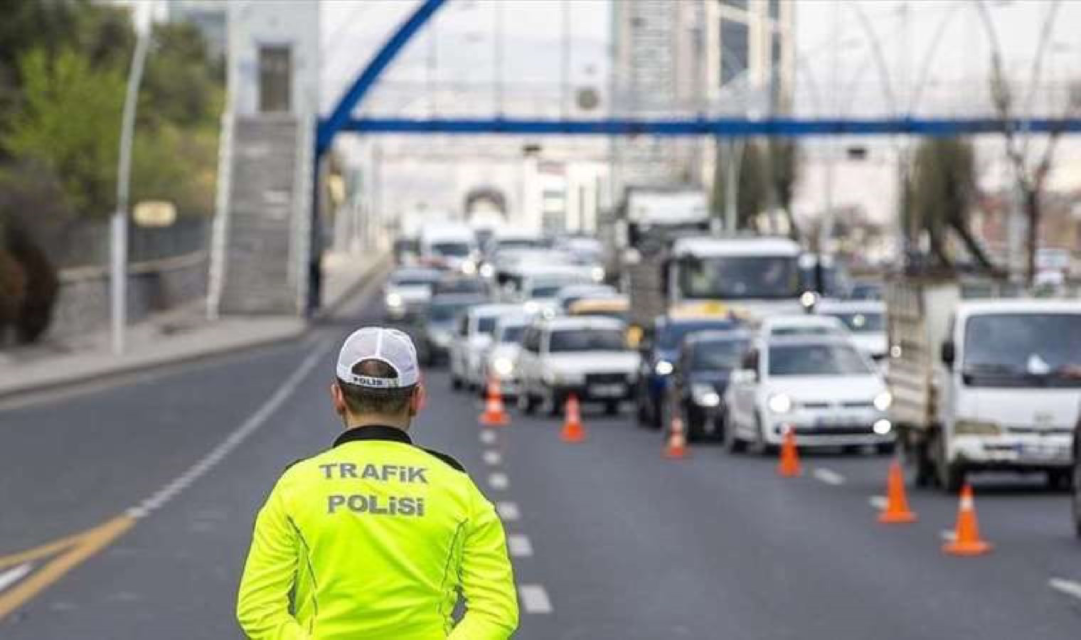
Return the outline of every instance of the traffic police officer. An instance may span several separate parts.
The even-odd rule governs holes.
[[[350,638],[406,640],[440,638],[480,640],[509,638],[518,623],[517,599],[502,526],[492,505],[452,457],[415,446],[407,432],[423,398],[415,348],[410,338],[398,330],[370,327],[355,332],[344,343],[337,362],[337,379],[331,388],[334,406],[347,427],[329,451],[291,465],[281,476],[256,519],[252,543],[239,590],[237,614],[242,629],[253,639]],[[452,617],[460,591],[467,601],[464,615],[456,625]]]

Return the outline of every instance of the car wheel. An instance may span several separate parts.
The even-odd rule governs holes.
[[[1073,471],[1073,514],[1076,533],[1079,538],[1081,538],[1081,459],[1076,459],[1079,454],[1075,454],[1075,461]]]
[[[935,482],[935,475],[934,466],[928,455],[928,450],[925,442],[914,442],[903,439],[896,443],[900,456],[900,461],[908,480],[916,487],[924,488],[932,486]]]
[[[619,401],[610,401],[605,403],[605,414],[609,416],[614,416],[619,413],[620,405]]]
[[[528,392],[523,388],[518,395],[517,402],[518,407],[525,415],[533,415],[536,409],[536,402],[534,396]]]
[[[1072,477],[1072,471],[1067,469],[1053,470],[1047,472],[1047,483],[1049,488],[1054,490],[1069,489],[1071,485]]]
[[[760,455],[768,457],[773,457],[778,455],[779,451],[779,447],[769,443],[766,439],[762,420],[760,415],[756,414],[755,421],[755,431],[757,439],[757,450]]]
[[[664,426],[664,413],[660,402],[656,400],[650,400],[651,409],[649,413],[649,426],[655,430],[661,430]]]
[[[728,452],[732,454],[743,453],[746,449],[746,442],[739,438],[736,433],[735,424],[730,413],[726,410],[724,414],[724,430],[723,435],[725,446]]]
[[[450,374],[450,380],[452,389],[456,391],[462,389],[462,383],[461,379],[456,376],[452,371]]]
[[[638,395],[635,400],[636,416],[637,422],[640,427],[649,427],[649,415],[641,395]]]
[[[895,449],[895,443],[880,443],[875,445],[875,450],[878,455],[889,455],[893,453]]]
[[[942,432],[938,432],[935,442],[935,468],[936,480],[940,488],[949,493],[957,493],[964,483],[966,473],[962,465],[949,462],[946,452],[945,439]]]
[[[550,392],[546,401],[547,403],[546,410],[549,416],[554,417],[558,417],[563,407],[564,399],[554,390]]]

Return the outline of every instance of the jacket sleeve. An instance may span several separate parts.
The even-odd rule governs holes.
[[[286,511],[282,495],[281,481],[278,482],[257,517],[251,546],[239,587],[237,606],[237,618],[242,629],[252,640],[293,640],[306,639],[308,634],[290,612],[290,594],[293,589],[300,550],[298,535]]]
[[[462,591],[466,600],[465,614],[450,635],[448,640],[503,640],[509,638],[518,626],[518,603],[512,568],[508,555],[503,527],[492,505],[470,481],[473,506],[471,519],[468,524],[463,544],[461,567]]]

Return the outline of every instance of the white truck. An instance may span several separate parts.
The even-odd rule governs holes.
[[[889,282],[886,295],[890,361],[886,380],[893,398],[890,412],[906,462],[919,486],[936,483],[949,492],[959,489],[968,473],[982,471],[1045,472],[1052,486],[1069,483],[1072,435],[1081,401],[1081,301],[1022,298],[964,299],[961,284],[952,278],[900,277]]]

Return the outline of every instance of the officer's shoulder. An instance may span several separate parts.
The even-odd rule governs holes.
[[[440,460],[447,465],[459,472],[466,473],[466,470],[462,464],[455,458],[447,454],[431,449],[421,447],[417,447],[422,451]]]

